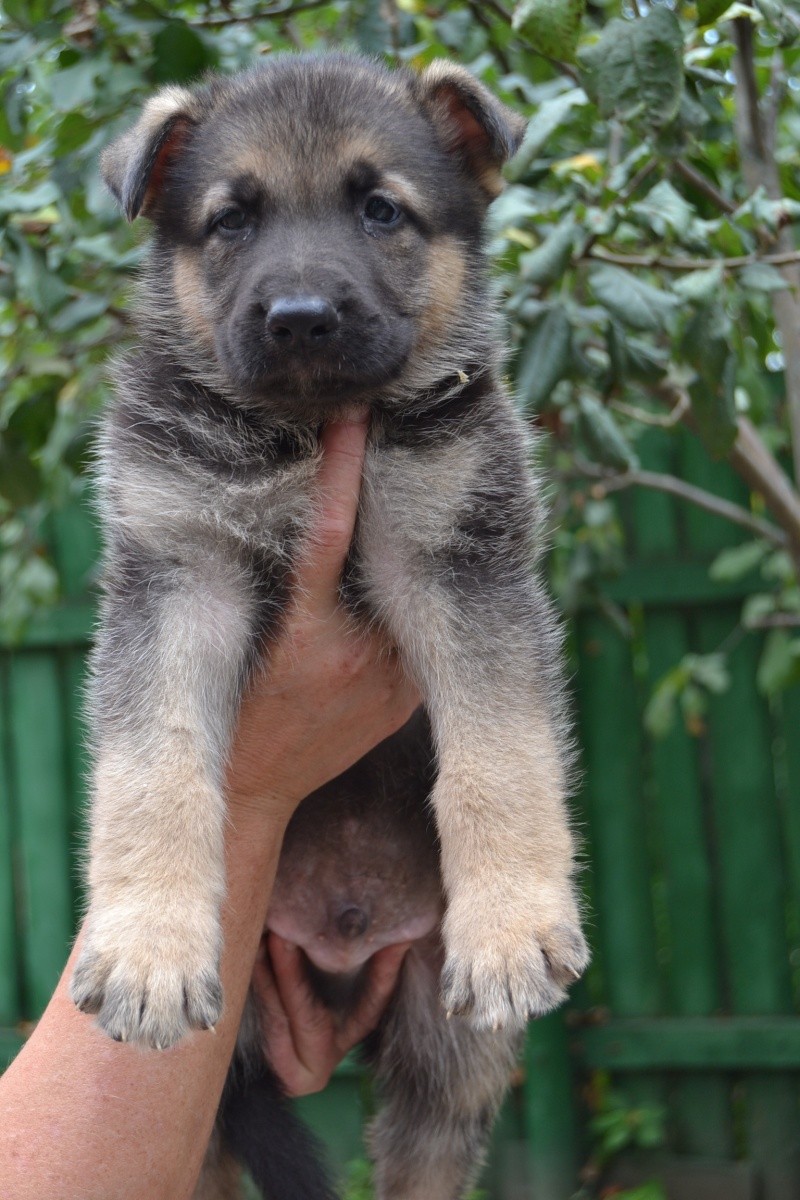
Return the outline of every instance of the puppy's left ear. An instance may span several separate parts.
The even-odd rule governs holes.
[[[105,182],[120,204],[129,222],[140,215],[151,216],[169,167],[179,154],[188,135],[197,118],[197,102],[195,94],[181,87],[167,86],[148,100],[136,124],[105,149],[101,157],[101,172]]]
[[[461,158],[467,168],[477,179],[489,199],[493,199],[503,188],[501,169],[521,145],[527,120],[495,98],[490,91],[464,68],[446,60],[434,60],[419,77],[421,103],[433,122],[446,149]]]

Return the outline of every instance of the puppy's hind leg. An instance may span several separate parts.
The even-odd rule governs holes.
[[[376,1200],[460,1200],[472,1186],[482,1165],[493,1122],[505,1094],[522,1038],[520,1031],[476,1031],[461,1018],[446,1019],[439,997],[441,952],[436,948],[414,946],[407,955],[400,984],[390,1010],[368,1050],[374,1061],[383,1106],[369,1131],[369,1146],[375,1163]]]

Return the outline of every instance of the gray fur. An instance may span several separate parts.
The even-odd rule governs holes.
[[[350,56],[276,58],[258,70],[191,91],[165,89],[103,163],[106,177],[128,213],[151,216],[156,233],[137,299],[138,345],[116,368],[117,397],[106,418],[99,451],[107,552],[103,621],[94,661],[93,714],[95,765],[86,943],[73,980],[72,996],[111,1036],[163,1048],[219,1017],[219,909],[224,890],[222,774],[239,699],[256,656],[278,632],[292,563],[313,519],[320,424],[357,402],[372,412],[358,526],[342,591],[358,619],[385,629],[424,696],[438,768],[431,798],[437,829],[434,893],[444,895],[443,940],[442,1008],[435,993],[440,970],[422,948],[411,957],[376,1057],[388,1104],[374,1131],[381,1197],[460,1196],[503,1090],[514,1045],[527,1018],[553,1009],[587,961],[572,883],[573,846],[566,810],[570,752],[557,623],[532,566],[542,546],[529,438],[499,380],[500,345],[481,252],[482,219],[502,162],[520,141],[522,124],[462,69],[439,62],[418,77]],[[301,355],[271,341],[263,322],[277,296],[324,296],[342,318],[333,336]],[[403,1046],[438,1130],[421,1155],[431,1187],[402,1173],[413,1122],[409,1073],[397,1066]],[[391,227],[370,215],[369,197],[379,194],[401,213]],[[277,892],[293,880],[285,858]]]

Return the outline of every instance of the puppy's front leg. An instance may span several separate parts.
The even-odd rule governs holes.
[[[377,447],[365,466],[359,546],[363,564],[360,584],[367,601],[396,642],[425,699],[437,745],[438,775],[432,798],[440,837],[443,880],[446,889],[444,999],[447,1010],[468,1014],[476,1027],[513,1026],[552,1008],[564,998],[564,986],[583,971],[588,955],[580,929],[573,883],[573,844],[566,805],[569,740],[557,625],[533,570],[536,504],[525,461],[525,436],[506,406],[497,401],[484,425],[428,448]]]
[[[222,774],[251,638],[251,595],[239,566],[212,555],[191,566],[155,561],[143,551],[133,554],[129,548],[112,556],[104,626],[96,656],[93,703],[96,741],[89,875],[90,903],[82,950],[72,979],[71,994],[80,1009],[97,1014],[98,1023],[111,1037],[165,1049],[193,1028],[212,1028],[221,1013],[219,908],[224,891]]]
[[[432,799],[441,841],[442,869],[447,898],[444,932],[446,959],[443,975],[443,998],[447,1011],[468,1016],[477,1028],[512,1027],[552,1009],[565,998],[565,987],[582,973],[588,961],[572,880],[574,847],[566,808],[565,735],[554,656],[558,657],[550,613],[533,580],[520,578],[509,592],[508,579],[483,598],[436,587],[429,594],[417,655],[420,671],[426,673],[426,692],[438,750],[439,772]]]

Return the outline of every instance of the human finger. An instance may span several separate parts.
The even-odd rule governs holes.
[[[410,943],[400,943],[383,948],[374,955],[369,966],[369,975],[365,989],[356,1007],[337,1032],[336,1049],[339,1056],[343,1056],[376,1028],[396,987],[399,974]]]
[[[269,956],[279,997],[291,1027],[293,1040],[298,1056],[310,1069],[317,1054],[317,1046],[320,1040],[331,1040],[333,1024],[330,1014],[314,995],[303,968],[302,952],[299,948],[270,931],[268,938]]]
[[[325,426],[321,438],[322,455],[317,482],[322,502],[316,517],[308,544],[295,573],[296,586],[308,609],[329,609],[336,606],[340,581],[356,522],[369,419],[368,411],[364,410],[347,420],[332,422]]]

